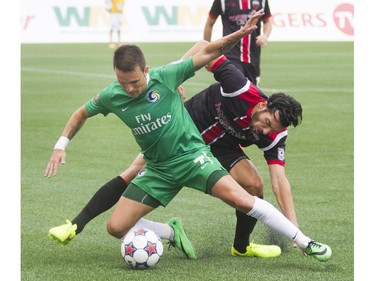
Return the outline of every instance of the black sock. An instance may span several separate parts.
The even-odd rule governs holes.
[[[257,220],[257,219],[247,215],[237,210],[236,209],[237,224],[236,222],[235,236],[234,243],[233,245],[235,249],[241,253],[245,253],[246,252],[246,248],[249,244],[250,235],[252,232],[256,224]]]
[[[87,204],[77,216],[72,220],[72,224],[77,224],[76,234],[80,233],[88,222],[95,218],[97,216],[106,211],[116,204],[125,190],[127,186],[127,184],[123,178],[119,176],[117,176],[102,186],[93,196]]]
[[[245,253],[246,252],[246,248],[250,243],[250,235],[253,231],[257,222],[257,219],[247,215],[237,210],[236,211],[236,216],[237,220],[236,224],[235,237],[233,247],[238,251],[241,253]],[[264,198],[263,194],[262,196],[257,196],[262,199]]]

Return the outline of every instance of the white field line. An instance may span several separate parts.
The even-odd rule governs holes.
[[[73,76],[87,77],[102,78],[110,78],[115,79],[115,74],[111,75],[94,73],[82,72],[71,71],[57,70],[47,69],[37,68],[23,67],[22,66],[21,71],[32,72],[36,72],[50,74],[66,75]]]
[[[106,79],[110,78],[115,79],[115,75],[102,74],[94,73],[83,72],[71,71],[57,70],[38,68],[22,67],[20,71],[32,72],[36,72],[50,74],[66,75],[75,76],[85,77],[102,78],[106,78]],[[280,89],[260,88],[265,92],[322,92],[346,92],[346,93],[350,92],[354,92],[354,88],[323,88],[313,87],[315,88],[295,89]],[[200,82],[186,81],[185,85],[199,86],[203,89],[209,85]]]

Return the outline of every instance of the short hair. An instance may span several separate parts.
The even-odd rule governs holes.
[[[121,71],[125,72],[134,71],[138,66],[142,70],[145,68],[146,64],[145,58],[143,53],[142,51],[138,46],[134,45],[123,45],[116,49],[114,53],[113,60],[113,69],[117,68]]]
[[[291,125],[295,127],[302,122],[302,107],[300,103],[292,97],[287,95],[283,93],[275,93],[270,96],[267,101],[267,107],[270,112],[275,113],[278,109],[280,117],[280,122],[283,127],[287,127]]]

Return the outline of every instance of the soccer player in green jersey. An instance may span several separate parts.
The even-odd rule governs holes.
[[[185,185],[218,198],[238,210],[257,219],[296,243],[307,255],[312,255],[320,261],[327,261],[333,252],[329,246],[316,242],[305,235],[285,217],[271,204],[246,192],[228,173],[211,153],[186,110],[177,89],[183,82],[193,76],[195,72],[230,49],[245,35],[256,29],[257,20],[263,15],[263,10],[254,14],[240,30],[210,43],[203,49],[189,58],[154,69],[148,69],[142,51],[135,45],[123,45],[115,51],[113,62],[117,80],[102,91],[94,98],[81,107],[72,115],[64,129],[62,136],[56,144],[46,174],[65,159],[65,149],[68,143],[84,124],[87,119],[100,113],[106,115],[113,112],[130,128],[144,156],[146,163],[143,169],[131,182],[118,202],[107,223],[107,229],[110,235],[121,238],[147,214],[159,206],[166,206]],[[267,112],[259,122],[275,131],[284,129],[279,125],[280,112]]]

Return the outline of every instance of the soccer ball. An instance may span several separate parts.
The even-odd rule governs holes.
[[[121,252],[122,256],[127,264],[137,269],[146,269],[155,266],[159,261],[163,253],[163,246],[162,242],[157,234],[151,230],[146,228],[140,228],[131,231],[127,233],[121,245]]]

